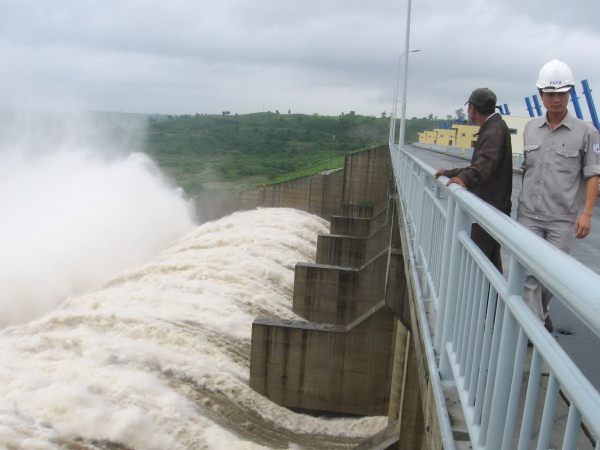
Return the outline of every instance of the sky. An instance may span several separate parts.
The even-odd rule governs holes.
[[[170,114],[220,114],[223,110],[241,114],[264,111],[332,115],[353,110],[360,114],[380,116],[391,111],[400,55],[404,52],[406,28],[407,0],[161,0],[0,0],[0,110],[91,110]],[[487,87],[496,92],[500,104],[507,103],[513,115],[527,115],[524,97],[536,94],[535,84],[540,67],[552,59],[564,60],[572,69],[580,92],[582,78],[600,90],[600,2],[593,0],[572,0],[567,3],[554,0],[468,0],[453,2],[412,0],[410,49],[421,51],[409,55],[407,117],[433,115],[445,118],[463,105],[474,88]],[[585,119],[590,118],[585,99],[580,95]]]

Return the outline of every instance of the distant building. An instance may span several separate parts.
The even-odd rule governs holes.
[[[437,135],[437,140],[436,144],[439,145],[452,146],[456,146],[457,134],[456,129],[439,129]]]
[[[467,124],[455,124],[451,127],[456,131],[456,146],[463,148],[469,148],[473,147],[475,142],[477,138],[476,134],[479,130],[478,126]]]
[[[524,117],[518,116],[506,115],[502,117],[507,124],[511,134],[512,153],[523,153],[523,135],[525,126],[528,121],[531,120],[531,117]]]
[[[436,144],[437,139],[437,135],[438,131],[436,130],[432,131],[425,131],[424,133],[425,137],[425,141],[423,142],[430,144]]]
[[[445,146],[452,146],[465,149],[473,147],[477,139],[476,133],[480,130],[478,126],[467,124],[453,124],[450,129],[439,129],[423,132],[418,134],[419,140],[417,142]],[[532,118],[510,115],[503,115],[502,118],[507,124],[511,135],[512,153],[523,153],[523,135],[525,124]]]

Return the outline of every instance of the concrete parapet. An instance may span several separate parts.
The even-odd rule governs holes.
[[[366,258],[368,238],[348,236],[328,235],[320,234],[317,238],[317,246],[316,263],[337,266],[359,268],[364,264]]]
[[[371,233],[371,223],[372,219],[364,218],[345,217],[333,215],[331,219],[330,233],[336,235],[340,235],[362,237],[368,237]]]
[[[316,263],[346,267],[350,267],[359,268],[377,255],[382,251],[389,247],[390,243],[393,208],[387,215],[388,221],[373,233],[367,237],[348,236],[340,235],[319,235],[317,239],[317,246]]]
[[[259,207],[287,207],[301,210],[318,215],[328,220],[338,211],[341,201],[343,185],[343,170],[329,174],[318,174],[269,186],[262,186],[254,189],[228,194],[213,195],[207,198],[195,201],[198,218],[203,221],[214,220],[239,210],[247,210]]]
[[[295,270],[293,304],[293,311],[305,319],[314,322],[337,324],[345,325],[353,321],[371,308],[385,297],[386,277],[389,252],[385,250],[360,269],[327,265],[300,263],[296,264]]]
[[[357,205],[371,205],[375,206],[387,201],[388,196],[389,164],[389,145],[383,145],[368,150],[346,155],[345,159],[342,203]]]
[[[392,216],[393,208],[389,210],[388,219],[385,223],[368,236],[367,250],[365,256],[365,262],[373,258],[383,250],[389,248],[390,244],[392,222],[393,224]]]
[[[336,325],[320,325],[307,322],[260,318],[255,320],[252,327],[252,338],[250,372],[250,387],[282,406],[363,415],[388,415],[388,410],[395,339],[395,317],[382,300],[357,320],[346,326]]]
[[[351,205],[346,205],[343,209],[347,212],[333,215],[331,219],[331,223],[330,234],[352,236],[366,237],[370,235],[387,223],[389,216],[393,216],[391,212],[395,201],[390,197],[386,203],[376,206],[380,211],[373,215],[375,207],[369,207],[368,214],[361,213],[359,208],[365,208]]]
[[[392,207],[394,207],[394,201],[391,196],[390,197],[385,208],[381,208],[371,219],[370,226],[370,234],[374,232],[382,226],[388,221],[390,214],[391,216]]]
[[[423,436],[418,438],[425,448],[434,450],[443,449],[441,433],[440,419],[437,413],[433,384],[433,377],[438,376],[438,373],[431,373],[427,360],[426,336],[430,331],[422,325],[428,321],[426,317],[421,317],[422,309],[418,307],[418,289],[411,274],[414,269],[410,260],[408,234],[404,228],[404,224],[401,207],[397,206],[394,214],[397,221],[392,238],[392,242],[399,241],[398,252],[394,251],[391,258],[392,264],[395,258],[397,267],[403,266],[404,277],[399,276],[404,294],[395,301],[388,298],[388,302],[399,317],[404,317],[406,322],[410,324],[411,340],[411,350],[414,345],[414,351],[409,351],[414,357],[411,363],[417,373],[411,382],[417,381],[414,388],[419,390],[419,399],[421,403],[422,425],[424,423]],[[413,419],[417,417],[417,411],[412,411]],[[401,437],[400,442],[402,442],[403,431],[401,427]]]
[[[366,218],[372,218],[374,214],[375,205],[361,205],[345,204],[343,203],[339,205],[339,210],[338,215],[345,217]]]
[[[239,210],[246,210],[258,207],[289,207],[309,212],[329,220],[334,214],[348,217],[369,218],[385,207],[389,189],[389,147],[385,145],[345,156],[345,168],[337,172],[318,174],[269,186],[262,186],[249,190],[227,194],[217,194],[196,200],[195,204],[198,218],[202,221],[215,220]]]

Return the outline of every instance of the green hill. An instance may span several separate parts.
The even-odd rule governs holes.
[[[344,154],[388,142],[389,120],[350,113],[338,117],[296,114],[280,114],[267,112],[242,115],[192,115],[153,117],[148,117],[149,137],[146,151],[156,160],[160,167],[185,189],[190,196],[197,196],[208,190],[241,189],[264,183],[272,183],[307,175],[342,166]],[[425,119],[413,119],[407,121],[407,136],[432,127],[435,122]]]

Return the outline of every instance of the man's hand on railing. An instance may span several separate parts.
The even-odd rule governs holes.
[[[459,184],[461,187],[466,188],[466,186],[464,182],[461,178],[457,177],[453,177],[447,182],[446,186],[448,186],[453,183]]]
[[[445,169],[439,169],[435,174],[435,176],[436,180],[439,176],[443,176],[444,174]]]

